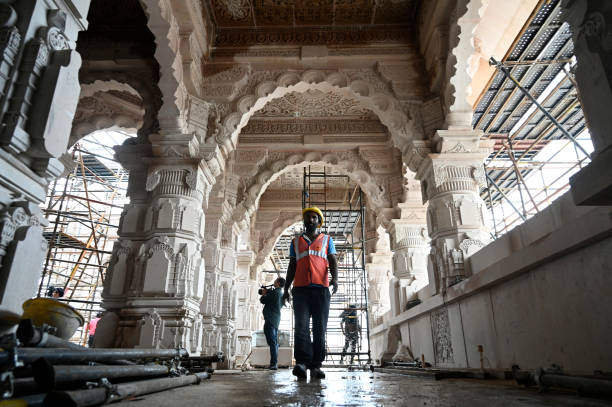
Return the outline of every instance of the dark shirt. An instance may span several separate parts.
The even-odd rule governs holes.
[[[277,329],[280,323],[281,315],[282,300],[283,290],[278,288],[274,288],[267,291],[266,295],[260,297],[260,302],[264,305],[263,314],[265,321],[271,324]]]
[[[342,318],[342,323],[344,323],[344,328],[345,332],[357,332],[361,329],[359,323],[356,311],[352,310],[346,310],[341,313],[339,317]]]

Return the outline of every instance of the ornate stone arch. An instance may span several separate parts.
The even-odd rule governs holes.
[[[94,84],[98,83],[107,83],[107,89],[103,92],[125,92],[126,89],[132,89],[128,94],[140,99],[141,107],[143,111],[141,120],[142,124],[138,130],[139,139],[143,142],[148,142],[147,138],[149,134],[154,133],[158,130],[157,114],[161,104],[161,96],[159,88],[151,81],[150,75],[154,74],[153,71],[146,72],[144,71],[133,72],[108,70],[110,71],[90,71],[80,76],[81,86],[90,86],[95,89]],[[112,126],[104,126],[96,129],[106,128]],[[77,112],[80,110],[77,105]],[[110,118],[111,122],[115,121]]]
[[[139,0],[149,21],[147,25],[155,37],[156,46],[155,57],[160,66],[160,79],[158,85],[161,91],[163,102],[159,110],[159,119],[160,127],[167,131],[184,130],[185,124],[185,112],[188,108],[190,96],[200,96],[202,87],[202,60],[208,57],[212,38],[209,32],[210,22],[205,19],[206,13],[200,1],[174,0]]]
[[[271,75],[261,75],[262,80],[257,80],[259,72],[252,73],[245,88],[240,92],[240,96],[227,107],[227,113],[217,118],[219,127],[210,142],[219,144],[227,155],[234,150],[241,130],[247,123],[252,115],[270,101],[292,92],[304,92],[308,90],[316,90],[326,92],[334,92],[358,101],[378,115],[381,122],[388,128],[395,146],[404,152],[412,140],[421,140],[424,136],[423,131],[417,128],[399,101],[393,94],[388,82],[372,69],[361,70],[307,70],[303,71],[291,70]]]
[[[69,146],[71,146],[80,139],[95,131],[105,129],[122,129],[129,132],[134,132],[143,125],[145,113],[143,101],[138,91],[127,83],[113,80],[97,80],[81,85],[81,92],[70,135]]]
[[[262,266],[268,256],[269,256],[281,235],[287,228],[300,221],[301,217],[301,212],[298,210],[294,211],[284,211],[279,213],[279,217],[275,220],[270,228],[259,235],[259,241],[257,245],[258,249],[257,254],[253,263],[254,267]]]
[[[285,172],[312,164],[322,164],[338,170],[347,175],[362,187],[373,206],[380,209],[392,206],[388,188],[384,181],[392,175],[376,175],[372,173],[368,162],[355,150],[340,152],[274,153],[269,161],[262,166],[254,176],[244,181],[242,192],[242,196],[235,209],[233,217],[236,222],[251,216],[255,212],[260,198],[268,186],[279,176]]]

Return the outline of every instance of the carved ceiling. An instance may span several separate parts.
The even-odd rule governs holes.
[[[358,25],[404,25],[414,23],[420,1],[416,0],[206,0],[213,13],[214,20],[218,28],[230,28],[293,27],[316,26],[321,27],[328,26],[332,27]]]

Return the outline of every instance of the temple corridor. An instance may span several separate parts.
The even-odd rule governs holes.
[[[497,380],[449,379],[439,381],[402,375],[341,369],[327,369],[327,378],[320,380],[297,381],[288,368],[276,371],[216,372],[211,379],[197,386],[190,386],[140,397],[116,405],[138,407],[214,405],[219,406],[272,406],[276,405],[293,406],[403,406],[460,407],[517,406],[583,406],[588,407],[609,406],[609,401],[584,398],[569,394],[553,393],[538,393],[536,388],[528,389],[522,388],[512,381]]]

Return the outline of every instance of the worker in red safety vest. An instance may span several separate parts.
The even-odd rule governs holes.
[[[293,282],[292,296],[295,326],[294,327],[294,355],[296,363],[292,373],[300,379],[306,379],[308,368],[311,372],[311,378],[324,378],[325,374],[321,369],[321,365],[325,357],[325,339],[331,295],[328,287],[332,285],[332,294],[336,293],[338,286],[336,252],[331,236],[317,232],[317,228],[322,226],[324,220],[323,213],[316,207],[302,209],[302,213],[305,231],[302,235],[295,238],[290,245],[290,260],[283,297],[283,304],[291,299],[289,288]],[[309,326],[312,317],[312,341]]]

